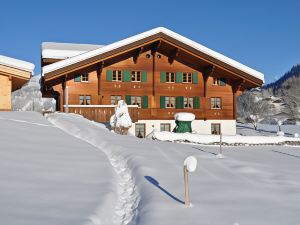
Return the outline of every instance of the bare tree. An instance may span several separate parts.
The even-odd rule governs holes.
[[[268,104],[268,102],[264,100],[264,98],[257,96],[252,93],[248,91],[249,92],[245,92],[240,96],[238,98],[238,118],[243,122],[249,123],[253,124],[255,130],[257,130],[257,126],[259,122],[263,120],[268,114],[269,109]]]

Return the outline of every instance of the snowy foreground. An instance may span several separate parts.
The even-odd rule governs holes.
[[[0,216],[1,224],[23,225],[48,224],[72,225],[129,224],[151,225],[157,224],[244,225],[297,225],[300,220],[300,148],[279,146],[265,147],[224,147],[224,160],[216,157],[218,147],[184,145],[117,135],[107,131],[105,127],[76,115],[59,113],[49,114],[47,118],[51,124],[40,115],[32,113],[0,113],[1,134],[0,139],[1,148],[0,179]],[[183,203],[183,161],[189,154],[198,158],[198,168],[190,177],[190,187],[192,207],[188,208]]]

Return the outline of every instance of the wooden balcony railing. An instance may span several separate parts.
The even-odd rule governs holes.
[[[190,112],[196,115],[196,120],[217,120],[221,119],[224,120],[229,119],[233,119],[233,110],[223,109],[178,109],[168,108],[164,109],[156,108],[147,109],[139,108],[135,105],[129,105],[128,110],[131,118],[133,122],[137,122],[139,120],[174,120],[174,115],[179,112]],[[79,114],[88,119],[93,120],[99,122],[108,122],[115,111],[115,105],[68,105],[68,113],[74,113]]]
[[[109,122],[111,117],[115,112],[115,106],[113,105],[68,105],[68,112],[71,113],[79,114],[88,119],[91,120],[98,122]],[[128,106],[128,110],[131,118],[134,123],[138,120],[138,108],[136,105]],[[66,105],[65,108],[66,110]]]

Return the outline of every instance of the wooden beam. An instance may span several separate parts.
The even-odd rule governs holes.
[[[171,51],[168,58],[168,62],[171,64],[172,64],[179,54],[180,50],[179,48],[175,48],[175,49]]]
[[[138,61],[138,59],[144,48],[143,46],[141,47],[136,49],[134,52],[133,61],[135,65]]]
[[[233,95],[233,119],[237,120],[237,105],[236,107],[237,102],[236,100],[237,96],[237,92],[241,90],[241,89],[244,85],[245,84],[245,80],[243,79],[239,79],[241,80],[238,80],[234,82],[232,87]]]
[[[152,44],[151,45],[151,54],[153,55],[157,52],[161,45],[161,40],[159,40],[157,41]]]
[[[97,64],[97,78],[98,88],[97,86],[98,90],[98,104],[101,104],[101,76],[103,69],[104,65],[104,61],[103,61]]]
[[[207,93],[206,94],[207,90],[207,81],[209,76],[213,76],[213,75],[215,71],[215,66],[213,65],[209,65],[211,66],[204,67],[202,70],[203,77],[204,83],[204,97],[206,97]]]

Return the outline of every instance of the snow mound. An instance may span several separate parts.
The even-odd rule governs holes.
[[[182,142],[202,144],[206,144],[208,145],[218,143],[220,142],[220,136],[218,135],[192,134],[194,133],[183,133],[163,132],[155,132],[152,139],[163,141],[178,142]],[[231,135],[222,135],[222,142],[225,144],[278,144],[287,142],[291,141],[292,142],[300,142],[300,138],[289,137],[279,136],[251,136]]]
[[[299,134],[297,133],[295,133],[294,136],[295,138],[299,138]]]
[[[284,136],[284,132],[282,131],[278,131],[277,134],[277,136],[282,136],[283,137]]]
[[[123,100],[119,100],[121,101],[118,101],[118,104],[115,109],[115,113],[110,119],[110,125],[113,130],[117,133],[122,134],[127,134],[128,130],[132,125],[132,121],[129,114],[127,105]]]
[[[27,84],[24,85],[21,89],[17,90],[12,93],[12,105],[13,111],[35,111],[40,112],[49,111],[53,112],[56,108],[56,101],[52,98],[42,98],[42,94],[40,90],[40,75],[37,75],[32,77]]]
[[[192,113],[180,112],[182,113],[176,113],[174,117],[176,119],[174,120],[181,121],[191,121],[195,120],[195,115]]]

